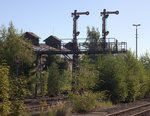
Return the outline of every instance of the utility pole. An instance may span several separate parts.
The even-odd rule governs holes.
[[[142,26],[139,24],[134,24],[132,25],[136,27],[136,59],[137,57],[137,50],[138,52],[137,48],[138,44],[137,46],[138,42],[137,44],[138,34],[138,26]]]
[[[78,57],[78,50],[77,37],[80,33],[81,32],[77,31],[77,20],[80,16],[81,15],[89,15],[89,14],[88,10],[87,12],[77,12],[77,10],[74,10],[73,14],[72,12],[71,14],[73,18],[73,61],[72,70],[74,71],[76,68]]]
[[[106,47],[106,37],[109,33],[109,31],[106,31],[106,19],[108,18],[109,14],[114,14],[118,15],[119,13],[119,11],[106,11],[106,9],[104,9],[103,12],[100,13],[102,17],[102,23],[103,21],[102,26],[102,37],[103,35],[102,44],[103,50],[105,53]]]

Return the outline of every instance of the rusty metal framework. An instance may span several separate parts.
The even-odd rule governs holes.
[[[73,18],[73,39],[69,38],[70,39],[60,39],[62,40],[60,49],[57,49],[49,46],[45,44],[40,44],[37,46],[33,46],[34,51],[37,53],[37,59],[36,61],[37,69],[39,69],[40,73],[40,78],[41,80],[42,63],[41,61],[43,53],[44,54],[59,54],[64,55],[67,59],[73,63],[72,68],[73,71],[76,70],[76,67],[78,63],[77,61],[79,54],[103,54],[112,53],[110,54],[126,53],[127,51],[127,43],[125,42],[117,42],[119,41],[113,38],[106,38],[107,34],[108,36],[109,31],[106,31],[106,20],[110,14],[114,14],[118,15],[119,13],[119,11],[106,11],[106,9],[104,9],[103,12],[100,13],[102,17],[102,38],[99,38],[100,42],[99,40],[96,44],[99,46],[92,45],[92,50],[87,48],[84,43],[83,41],[81,42],[79,42],[80,38],[78,38],[78,43],[77,41],[77,37],[80,33],[81,32],[77,31],[77,21],[81,14],[82,15],[89,15],[89,12],[77,12],[77,10],[74,10],[73,14],[72,12],[71,14]],[[38,83],[36,83],[35,92],[35,96],[37,96],[37,93]],[[68,46],[67,48],[66,44],[71,45],[71,49],[68,49]],[[82,40],[87,41],[86,40],[86,38],[82,38]],[[42,79],[41,81],[41,86],[42,84]],[[42,92],[42,87],[41,89],[41,94]],[[95,48],[98,47],[99,49]],[[71,58],[70,56],[71,54]]]
[[[69,37],[66,41],[66,39],[61,39],[62,41],[61,45],[61,49],[60,50],[52,47],[43,47],[43,44],[40,44],[40,46],[35,46],[33,47],[35,52],[41,55],[44,54],[59,54],[68,55],[66,54],[73,55],[75,53],[79,55],[80,54],[103,54],[110,53],[114,54],[121,53],[126,53],[127,51],[127,42],[119,42],[114,38],[106,38],[106,41],[107,45],[105,51],[102,50],[104,49],[96,49],[97,45],[96,47],[93,43],[93,47],[92,51],[85,47],[84,42],[82,42],[87,39],[85,38],[78,38],[78,44],[77,42],[78,51],[73,51],[73,49],[68,49],[64,46],[70,41],[72,41],[71,37],[69,40]],[[102,39],[104,38],[100,38],[100,40],[97,44],[100,46],[98,47],[103,47],[101,46],[102,44]],[[82,41],[80,41],[81,39]]]
[[[74,10],[73,14],[72,12],[73,22],[73,62],[72,69],[75,69],[77,64],[78,64],[77,61],[78,63],[77,59],[78,61],[78,50],[79,52],[77,42],[77,37],[80,33],[81,32],[77,31],[77,21],[81,14],[82,15],[89,15],[89,14],[88,10],[87,12],[77,12],[77,10]]]
[[[94,44],[92,50],[90,50],[84,46],[83,42],[79,42],[80,38],[78,39],[78,43],[77,41],[77,37],[80,33],[81,32],[77,31],[77,20],[79,19],[80,15],[89,15],[89,12],[77,12],[77,10],[74,10],[73,14],[72,12],[71,14],[73,18],[73,39],[69,38],[70,39],[66,39],[67,41],[66,43],[66,41],[62,39],[61,38],[62,42],[61,45],[61,49],[58,49],[51,47],[46,46],[42,44],[39,45],[41,46],[34,46],[34,50],[40,57],[43,54],[61,54],[65,56],[65,57],[73,62],[73,70],[77,67],[75,66],[79,63],[77,61],[79,53],[80,54],[101,54],[112,53],[110,54],[126,53],[127,51],[127,43],[125,42],[118,42],[118,40],[110,38],[106,38],[107,34],[108,36],[109,31],[106,31],[106,20],[110,14],[114,14],[118,15],[119,13],[119,11],[106,11],[106,9],[104,9],[103,12],[100,13],[102,17],[102,38],[98,39],[101,40],[96,44],[102,49],[96,49]],[[70,40],[71,49],[66,48],[65,46]],[[86,38],[82,38],[82,40],[86,40]],[[71,55],[72,55],[72,57],[68,56]]]
[[[100,13],[102,17],[102,37],[103,35],[102,44],[103,50],[104,52],[107,45],[106,41],[106,37],[109,33],[109,31],[106,31],[106,20],[110,14],[114,14],[118,15],[119,13],[119,11],[106,11],[106,9],[104,9],[103,12]]]

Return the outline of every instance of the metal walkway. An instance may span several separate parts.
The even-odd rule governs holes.
[[[83,39],[78,38],[80,39],[77,39],[81,41],[78,41],[78,51],[76,51],[76,53],[81,54],[105,54],[109,53],[113,54],[122,53],[126,53],[127,51],[127,42],[118,42],[116,39],[112,38],[107,38],[106,41],[107,39],[106,43],[106,47],[105,52],[102,48],[102,42],[97,42],[95,46],[94,42],[93,45],[90,43],[90,48],[89,50],[87,46],[86,48],[85,42],[83,42],[84,39],[84,41],[87,39],[85,38],[81,38]],[[45,44],[40,44],[39,46],[35,46],[33,47],[35,52],[41,55],[44,54],[73,54],[74,52],[71,48],[69,49],[66,48],[65,45],[70,42],[71,42],[71,39],[62,39],[61,48],[62,49],[57,49],[49,46]]]

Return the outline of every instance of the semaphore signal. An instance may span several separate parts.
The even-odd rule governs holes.
[[[77,10],[74,10],[73,14],[72,12],[71,14],[73,18],[73,62],[72,69],[75,70],[76,66],[78,63],[77,64],[78,54],[78,48],[77,39],[77,35],[78,37],[80,33],[81,32],[77,31],[77,20],[79,19],[80,15],[89,15],[89,14],[88,10],[87,12],[77,12]]]
[[[119,13],[119,11],[106,11],[106,9],[104,9],[102,13],[101,11],[100,13],[102,17],[102,37],[103,35],[102,43],[103,51],[105,51],[106,45],[106,37],[109,33],[109,31],[106,31],[106,20],[109,16],[110,14],[114,14],[118,15]]]

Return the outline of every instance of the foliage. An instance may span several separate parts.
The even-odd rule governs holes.
[[[85,42],[84,45],[89,51],[100,49],[100,44],[99,46],[100,38],[100,34],[97,28],[96,30],[93,26],[92,28],[91,31],[89,27],[87,27],[87,37]]]
[[[145,53],[145,54],[141,56],[139,60],[140,60],[140,61],[143,65],[146,71],[147,76],[148,74],[147,85],[147,89],[148,87],[146,94],[146,96],[149,96],[150,94],[150,56],[148,52]]]
[[[35,55],[33,51],[31,43],[25,39],[22,33],[17,31],[11,22],[8,28],[2,26],[0,30],[0,65],[0,85],[0,111],[1,115],[6,115],[10,113],[10,103],[9,99],[15,100],[11,105],[12,110],[14,115],[19,115],[23,112],[24,108],[23,102],[18,101],[32,95],[36,95],[36,92],[40,93],[40,91],[43,96],[47,95],[52,96],[56,96],[65,92],[65,96],[68,92],[73,105],[74,111],[89,111],[93,109],[98,107],[102,107],[104,102],[102,100],[110,100],[114,103],[123,102],[130,102],[136,99],[144,98],[146,95],[150,95],[150,57],[148,52],[142,56],[137,60],[135,56],[130,50],[127,54],[121,54],[87,55],[82,55],[78,60],[77,70],[72,73],[67,70],[67,61],[57,55],[52,55],[44,56],[46,60],[44,64],[45,67],[43,68],[41,74],[35,65]],[[91,28],[87,27],[87,38],[84,43],[84,47],[91,51],[97,50],[101,50],[100,38],[100,34],[98,30],[93,27]],[[68,111],[66,107],[62,107],[59,109],[58,107],[57,111],[52,111],[51,115],[67,115]],[[19,66],[19,77],[15,78],[17,65]],[[8,66],[1,63],[5,60]],[[20,61],[17,64],[17,58]],[[105,94],[102,93],[105,91]]]
[[[126,75],[126,81],[127,85],[128,95],[126,99],[126,101],[133,101],[137,98],[143,98],[145,95],[148,88],[148,82],[147,84],[148,79],[148,75],[147,77],[145,69],[141,62],[138,61],[134,55],[135,54],[133,54],[130,52],[128,52],[125,56],[124,58],[126,65],[127,70]]]
[[[28,80],[27,87],[30,92],[31,95],[34,96],[35,96],[35,90],[37,81],[37,77],[35,72],[31,77],[30,75],[30,78]]]
[[[41,100],[40,105],[41,107],[40,116],[43,116],[44,114],[44,108],[47,104],[47,102],[45,101],[42,102]]]
[[[25,106],[23,101],[13,101],[11,105],[11,116],[22,116],[24,114],[25,110]]]
[[[45,69],[49,68],[52,64],[54,61],[57,65],[58,63],[58,66],[59,70],[63,70],[67,69],[67,61],[60,57],[61,56],[55,55],[49,55],[44,57],[46,58],[45,65]]]
[[[47,93],[47,86],[48,82],[47,84],[48,76],[48,72],[44,71],[46,72],[43,72],[42,77],[42,96],[46,95]]]
[[[130,52],[126,53],[128,54],[122,55],[123,54],[117,55],[101,55],[98,62],[99,62],[97,67],[100,73],[99,87],[97,89],[101,90],[99,91],[107,90],[108,92],[108,96],[110,96],[111,101],[115,102],[115,103],[123,101],[124,103],[124,101],[128,102],[133,101],[138,98],[143,98],[146,94],[148,90],[148,81],[149,79],[146,73],[145,69],[140,61],[138,61],[134,55]]]
[[[50,108],[49,107],[48,112],[47,114],[46,112],[42,114],[45,116],[70,116],[71,112],[71,110],[68,106],[67,108],[66,105],[64,103],[60,102],[59,101],[54,109]]]
[[[10,67],[10,73],[12,74],[16,74],[16,61],[18,57],[19,63],[19,75],[28,75],[31,68],[34,60],[34,56],[32,48],[30,43],[26,40],[21,32],[20,33],[17,31],[11,21],[7,30],[4,26],[1,27],[0,34],[0,40],[2,45],[0,50],[1,52],[0,57],[0,61],[5,60]]]
[[[104,94],[99,92],[100,93],[94,93],[90,91],[86,91],[88,92],[85,92],[81,95],[80,93],[72,94],[71,99],[73,107],[73,111],[78,112],[88,112],[92,110],[97,108],[98,106],[99,108],[100,103],[103,99],[105,96]]]
[[[25,79],[24,78],[26,77],[18,77],[20,78],[13,77],[15,78],[11,78],[10,81],[10,89],[9,93],[12,100],[24,99],[25,97],[30,95],[30,93],[28,89],[25,87],[27,87],[27,83]]]
[[[18,100],[19,99],[24,98],[24,97],[29,95],[30,94],[29,89],[30,84],[29,81],[32,74],[30,72],[33,67],[33,64],[35,59],[35,55],[34,55],[31,43],[26,39],[24,37],[22,32],[19,32],[17,31],[11,21],[7,29],[5,26],[3,26],[1,27],[0,32],[0,46],[1,44],[0,53],[0,64],[4,59],[10,67],[10,76],[9,74],[10,88],[11,90],[9,91],[11,99],[15,99],[16,96]],[[18,66],[19,79],[15,78],[17,67]],[[15,95],[16,94],[18,95]]]
[[[112,102],[108,100],[109,101],[102,101],[99,105],[100,108],[107,108],[112,106]]]
[[[65,106],[66,105],[61,102],[58,102],[58,104],[56,108],[55,115],[58,116],[70,116],[71,110],[71,109]]]
[[[78,92],[82,93],[84,91],[88,90],[92,89],[91,90],[96,86],[98,77],[98,73],[95,69],[94,65],[90,64],[90,59],[85,55],[86,56],[82,56],[81,60],[80,58],[78,62],[79,62],[78,66],[79,68],[79,70],[77,70],[74,72],[73,73],[72,77],[73,85],[72,83],[73,89],[74,92]]]
[[[110,96],[111,101],[115,102],[124,101],[127,95],[127,89],[125,80],[126,68],[124,62],[118,58],[114,57],[116,56],[110,55],[101,55],[103,56],[99,57],[97,65],[97,70],[98,70],[100,75],[99,76],[99,81],[98,88],[97,86],[98,91],[105,91],[106,89],[108,96]]]
[[[83,45],[84,45],[85,48],[90,51],[94,51],[101,50],[102,49],[100,43],[100,33],[97,28],[96,30],[93,26],[91,30],[88,26],[87,28],[87,36],[86,40]],[[97,56],[99,55],[93,54],[92,54],[88,56],[92,59],[91,62],[95,63],[96,60],[97,62]]]
[[[145,54],[141,56],[139,60],[140,60],[140,61],[143,65],[145,68],[148,75],[149,77],[150,75],[150,56],[148,52],[145,53]]]
[[[54,61],[50,67],[49,66],[48,73],[49,73],[48,76],[48,95],[52,95],[54,96],[59,94],[63,91],[68,90],[70,89],[70,85],[71,81],[70,73],[68,70],[67,72],[65,71],[63,72],[59,70],[58,65],[58,63],[57,65]]]
[[[7,64],[2,63],[4,64],[0,65],[0,116],[4,116],[9,114],[10,112],[10,108],[9,93],[9,82],[8,78],[9,72],[9,67],[5,65]]]
[[[78,66],[79,68],[74,73],[73,71],[72,80],[72,90],[69,94],[69,99],[70,97],[73,106],[73,110],[77,112],[89,111],[97,107],[98,106],[98,102],[101,100],[102,96],[102,95],[95,93],[92,92],[92,91],[97,84],[98,77],[98,73],[95,69],[94,65],[90,64],[90,59],[85,55],[86,56],[82,56],[82,58],[77,62],[79,62]],[[98,96],[99,95],[101,96]]]

